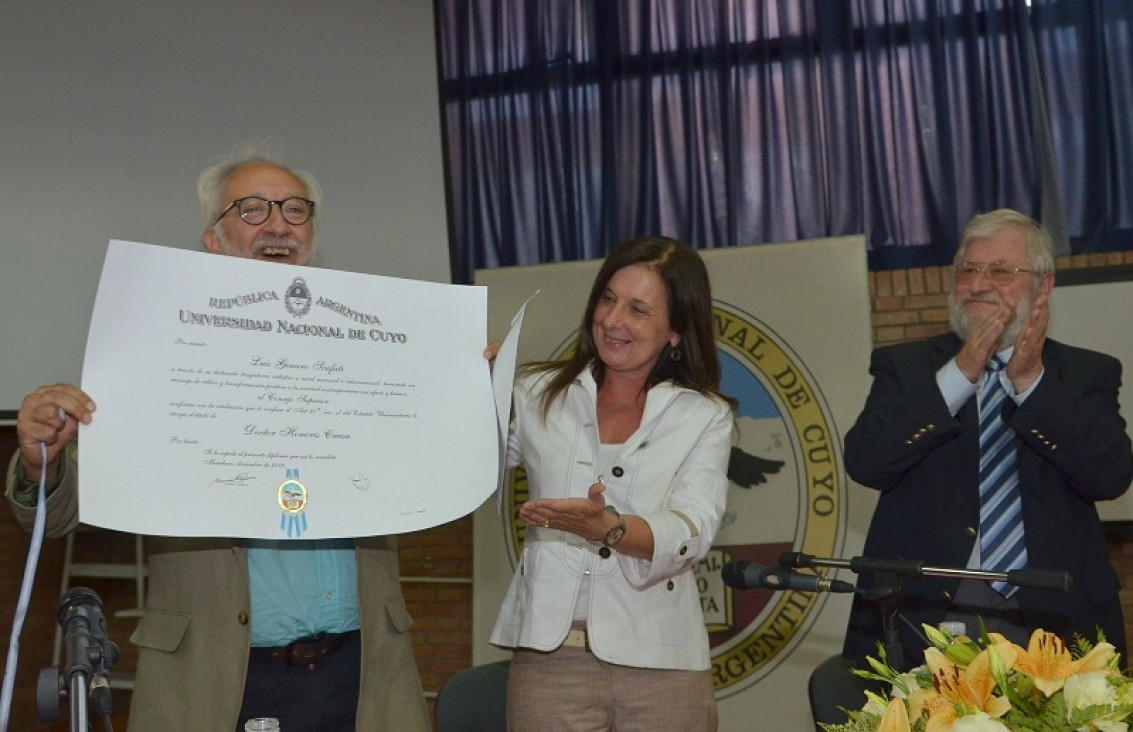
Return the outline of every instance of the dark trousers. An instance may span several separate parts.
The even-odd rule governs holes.
[[[966,634],[975,640],[979,636],[981,619],[989,632],[996,632],[1025,649],[1028,645],[1030,634],[1024,625],[1016,594],[1010,599],[1006,599],[991,587],[990,583],[976,580],[962,580],[959,585],[952,607],[944,620],[964,622],[966,629]]]
[[[340,649],[317,664],[288,666],[278,661],[252,653],[250,658],[242,706],[236,732],[243,732],[246,720],[259,717],[273,717],[279,719],[281,730],[288,732],[348,732],[355,729],[355,717],[359,698],[361,637],[355,632],[345,641]]]

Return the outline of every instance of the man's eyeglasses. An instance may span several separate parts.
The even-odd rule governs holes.
[[[251,225],[258,225],[267,221],[271,214],[271,209],[273,205],[278,207],[285,221],[292,225],[303,225],[312,217],[315,203],[313,201],[299,197],[291,197],[281,200],[269,200],[256,196],[249,196],[232,201],[217,217],[213,224],[219,222],[231,209],[236,209],[241,219]]]
[[[1010,267],[1000,262],[985,263],[963,262],[954,267],[955,281],[960,284],[970,284],[975,281],[978,274],[983,273],[989,281],[996,285],[1006,285],[1012,283],[1016,275],[1021,273],[1039,275],[1038,271],[1016,267]]]

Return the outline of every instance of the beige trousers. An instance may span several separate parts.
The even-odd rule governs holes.
[[[564,647],[549,653],[520,649],[514,653],[510,668],[507,697],[508,731],[513,732],[665,732],[714,732],[718,724],[716,703],[710,672],[645,669],[607,664],[580,647]]]

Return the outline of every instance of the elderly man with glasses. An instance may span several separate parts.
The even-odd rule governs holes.
[[[140,649],[128,727],[132,730],[243,730],[247,718],[276,717],[284,730],[385,730],[397,732],[431,729],[408,631],[412,622],[402,596],[395,538],[382,536],[342,540],[284,541],[154,537],[149,540],[148,589],[144,614],[131,640]],[[259,153],[208,168],[199,178],[198,191],[205,227],[202,244],[211,253],[304,265],[314,257],[314,229],[321,193],[317,180]],[[79,423],[89,424],[94,417],[95,401],[72,384],[43,385],[24,400],[16,423],[20,446],[8,473],[7,496],[20,523],[30,528],[37,500],[37,483],[42,473],[47,484],[47,535],[62,536],[77,527],[77,467],[72,446]],[[46,463],[40,457],[40,443],[46,445]]]
[[[1119,581],[1111,565],[1096,502],[1121,497],[1133,478],[1133,454],[1118,405],[1122,364],[1113,357],[1056,342],[1046,337],[1050,296],[1055,276],[1050,237],[1038,223],[1015,211],[1002,209],[975,216],[965,229],[956,255],[949,307],[952,332],[926,340],[877,348],[871,359],[872,387],[863,410],[845,437],[846,470],[855,481],[880,493],[863,552],[865,557],[916,560],[933,567],[980,570],[984,579],[929,576],[898,577],[862,572],[849,623],[843,655],[862,663],[866,655],[876,655],[879,641],[903,651],[902,666],[916,666],[927,643],[919,634],[922,623],[962,622],[974,638],[983,624],[1025,647],[1032,631],[1042,628],[1070,641],[1077,634],[1093,642],[1099,630],[1124,655],[1125,643]],[[1071,581],[1070,589],[1042,589],[1017,581],[983,581],[990,577],[1020,580],[1010,572],[1026,569],[1065,573]]]

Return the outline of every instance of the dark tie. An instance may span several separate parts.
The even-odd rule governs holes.
[[[1004,362],[996,355],[988,365],[985,382],[979,395],[980,447],[980,552],[983,571],[1005,572],[1011,569],[1023,569],[1028,565],[1021,509],[1021,501],[1014,435],[1002,419],[1003,404],[1007,394],[999,378],[999,371],[1004,368]],[[1004,582],[992,582],[992,587],[1005,597],[1010,597],[1017,588]]]

